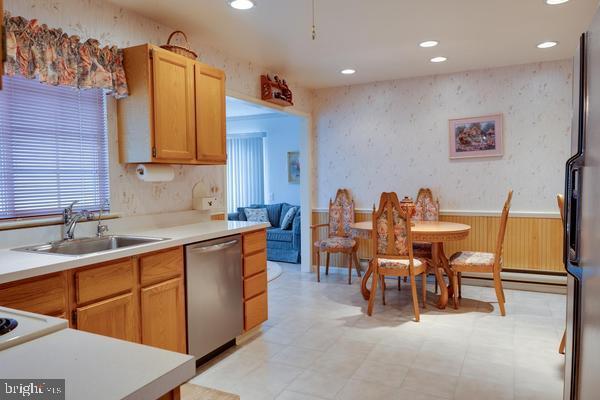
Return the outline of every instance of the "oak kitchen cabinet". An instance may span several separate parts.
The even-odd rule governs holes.
[[[220,70],[149,44],[124,49],[124,65],[127,76],[130,96],[117,102],[120,155],[120,162],[126,163],[215,164],[226,164],[225,119],[225,73]]]
[[[128,257],[8,283],[0,284],[0,306],[68,319],[71,327],[82,330],[183,353],[187,352],[184,257],[183,246]],[[266,256],[266,229],[242,233],[244,331],[249,331],[268,319]]]
[[[186,347],[183,248],[178,247],[121,259],[0,285],[0,306],[70,319],[70,326],[81,330],[179,352],[186,353]]]
[[[266,268],[267,261],[266,256],[266,229],[243,234],[243,277],[244,283],[243,287],[244,299],[244,330],[247,331],[259,325],[268,319],[267,277]]]

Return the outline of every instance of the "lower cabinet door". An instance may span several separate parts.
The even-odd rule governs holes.
[[[186,353],[185,305],[183,278],[176,278],[141,289],[141,307],[142,343],[148,345],[182,353]]]
[[[245,319],[244,322],[244,329],[247,331],[257,326],[268,319],[268,304],[267,293],[265,292],[251,299],[245,301],[244,306]]]
[[[132,293],[128,293],[82,307],[77,308],[77,328],[80,330],[134,342],[139,342],[139,318],[136,307],[134,295]]]

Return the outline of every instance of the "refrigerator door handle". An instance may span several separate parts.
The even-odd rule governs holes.
[[[568,246],[566,254],[568,263],[574,265],[578,265],[579,261],[579,240],[578,236],[579,210],[578,204],[580,200],[580,189],[581,167],[578,165],[570,165],[568,177],[569,181],[568,204],[567,225],[567,244]]]

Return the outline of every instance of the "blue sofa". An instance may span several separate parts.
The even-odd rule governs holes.
[[[301,224],[300,226],[301,215],[299,206],[291,205],[287,203],[279,203],[269,205],[253,204],[248,207],[239,207],[236,212],[228,214],[228,220],[246,221],[246,216],[244,212],[244,208],[266,208],[269,220],[272,226],[267,229],[267,260],[278,261],[293,263],[300,263],[301,259],[300,251],[301,235]],[[291,230],[281,230],[281,223],[284,216],[291,207],[299,207],[294,217]]]

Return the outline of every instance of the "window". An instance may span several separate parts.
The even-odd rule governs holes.
[[[75,200],[79,201],[78,207],[97,211],[109,196],[108,148],[105,95],[101,89],[78,90],[69,87],[51,86],[20,77],[5,77],[3,79],[3,88],[0,92],[0,219],[60,214],[65,207]]]
[[[227,137],[228,162],[227,165],[227,189],[228,197],[227,204],[228,212],[233,212],[239,207],[248,206],[252,204],[264,204],[264,158],[263,145],[264,133],[253,134],[233,135]]]

